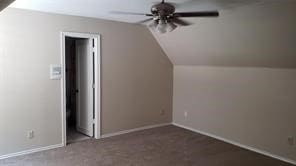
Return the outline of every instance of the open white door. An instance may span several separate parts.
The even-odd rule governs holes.
[[[94,98],[93,83],[94,79],[93,74],[93,65],[92,44],[92,40],[90,39],[82,39],[76,41],[76,60],[77,68],[76,66],[77,72],[76,70],[77,76],[77,91],[78,93],[76,94],[77,98],[77,112],[76,110],[77,118],[77,125],[76,127],[78,131],[82,133],[91,137],[93,137],[93,116],[94,104],[93,106]]]

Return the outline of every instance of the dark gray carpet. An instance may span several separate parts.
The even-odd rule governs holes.
[[[0,165],[11,166],[292,166],[292,165],[231,145],[196,133],[173,126],[167,126],[158,128],[146,130],[98,140],[93,139],[81,142],[71,144],[66,147],[32,154],[23,156],[0,160]]]

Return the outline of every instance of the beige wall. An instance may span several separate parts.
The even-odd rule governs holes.
[[[171,122],[172,106],[172,88],[173,66],[149,31],[144,27],[130,24],[77,17],[50,14],[14,9],[7,9],[0,13],[0,129],[0,155],[46,146],[62,143],[61,110],[61,86],[60,81],[49,80],[49,64],[61,64],[60,31],[69,31],[99,33],[102,38],[102,128],[103,134],[149,125]],[[26,139],[27,130],[35,130],[35,138],[31,140]],[[165,115],[160,115],[160,109],[165,109]]]
[[[296,21],[295,17],[296,11],[296,0],[282,0],[218,1],[206,1],[192,1],[192,6],[187,8],[188,11],[198,9],[202,10],[209,9],[218,9],[221,15],[216,18],[192,18],[184,19],[194,24],[190,26],[180,27],[170,33],[164,34],[152,33],[175,66],[174,73],[174,97],[173,104],[174,122],[219,136],[226,139],[267,151],[273,154],[296,160],[296,144],[292,147],[287,145],[287,136],[296,136],[296,58]],[[188,117],[184,118],[184,111],[188,111]],[[211,8],[212,4],[216,7]]]
[[[0,3],[0,11],[4,9],[14,1],[15,0],[1,0]]]
[[[196,66],[174,66],[174,88],[173,111],[173,122],[221,137],[226,139],[272,153],[296,161],[296,146],[288,146],[287,137],[292,136],[296,137],[296,127],[295,123],[296,111],[296,69],[281,69],[259,68],[214,67]],[[187,119],[184,115],[184,112],[188,113]]]

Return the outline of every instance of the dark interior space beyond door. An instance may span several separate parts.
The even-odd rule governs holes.
[[[89,137],[78,130],[78,119],[79,121],[78,112],[78,107],[79,99],[82,100],[85,98],[79,98],[79,93],[78,82],[80,79],[78,75],[79,71],[79,66],[78,68],[79,63],[77,48],[77,43],[80,41],[85,40],[85,39],[66,37],[65,44],[65,54],[66,62],[65,60],[66,68],[66,121],[66,131],[67,142],[68,144],[82,140],[88,139]],[[80,117],[84,112],[80,112]]]
[[[67,37],[66,40],[66,101],[67,101],[66,105],[67,111],[66,109],[67,119],[67,126],[75,126],[76,124],[76,50],[75,39],[73,38]]]

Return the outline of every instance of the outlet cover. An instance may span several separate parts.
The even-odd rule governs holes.
[[[34,137],[34,131],[31,130],[27,132],[27,138],[29,139],[33,139]]]
[[[187,117],[188,116],[188,112],[186,110],[184,113],[184,117]]]
[[[287,139],[288,144],[291,146],[293,146],[295,142],[294,137],[293,136],[289,136]]]
[[[164,115],[165,113],[165,109],[161,109],[160,111],[160,115]]]

